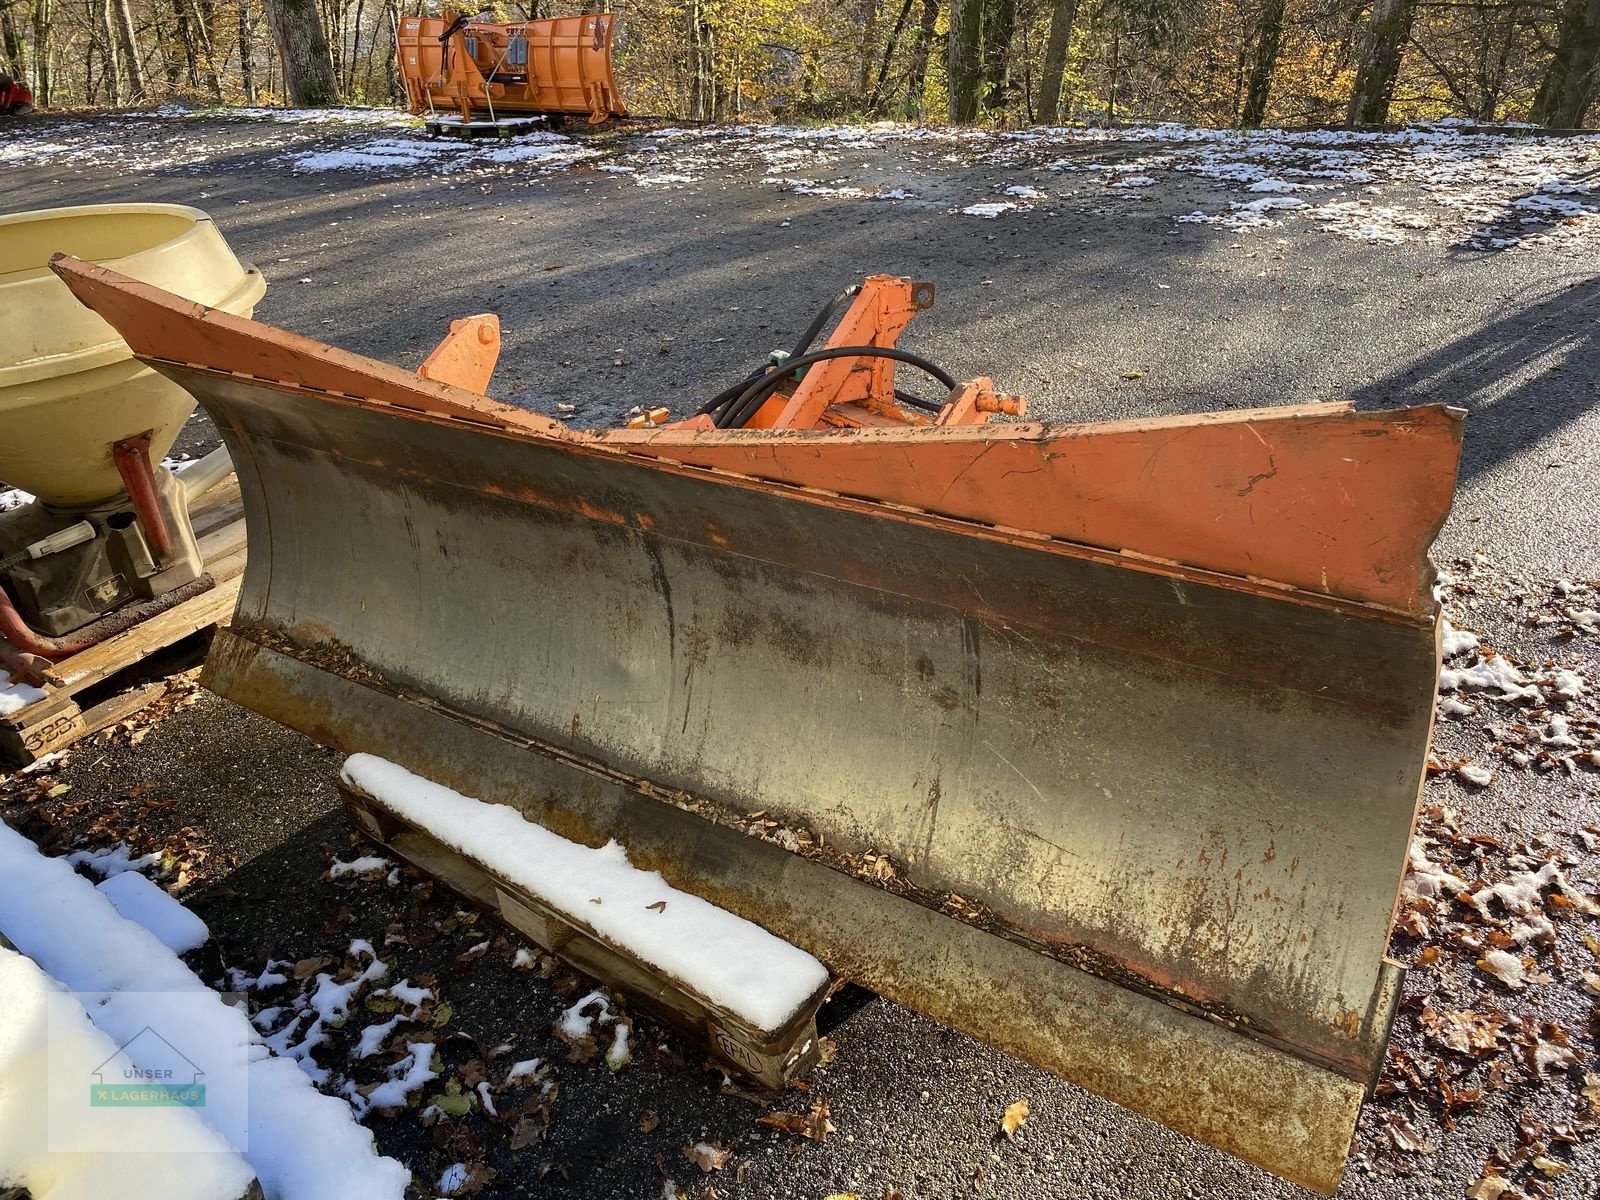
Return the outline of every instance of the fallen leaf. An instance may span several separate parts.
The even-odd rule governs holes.
[[[459,1118],[464,1117],[470,1113],[472,1108],[472,1099],[470,1093],[461,1092],[453,1095],[447,1093],[437,1095],[431,1098],[431,1103],[440,1109],[440,1111],[453,1118]]]
[[[514,1128],[510,1141],[510,1150],[521,1150],[536,1144],[543,1139],[545,1132],[544,1124],[524,1115]]]
[[[661,1118],[656,1112],[647,1112],[640,1118],[639,1125],[642,1132],[648,1133],[652,1132],[661,1125]]]
[[[825,1066],[834,1061],[838,1051],[837,1043],[829,1037],[821,1035],[818,1039],[818,1065]]]
[[[1549,1158],[1543,1155],[1537,1155],[1532,1160],[1533,1167],[1546,1177],[1555,1178],[1565,1174],[1571,1169],[1570,1164]]]
[[[335,961],[331,956],[317,956],[297,961],[293,969],[293,977],[297,980],[303,980],[328,967],[334,965]]]
[[[1144,377],[1144,371],[1135,369],[1130,371],[1123,372],[1121,378],[1128,381],[1137,380]]]
[[[1030,1114],[1029,1103],[1025,1098],[1013,1103],[1006,1108],[1001,1123],[1001,1130],[1008,1139],[1014,1139],[1015,1135],[1028,1121]]]
[[[1481,1057],[1492,1055],[1501,1043],[1500,1031],[1508,1021],[1504,1014],[1469,1011],[1438,1011],[1425,1005],[1418,1017],[1418,1023],[1429,1038],[1438,1044],[1460,1053]]]
[[[1564,1071],[1577,1065],[1580,1060],[1578,1052],[1570,1046],[1566,1032],[1555,1022],[1545,1022],[1538,1032],[1531,1035],[1521,1042],[1525,1064],[1538,1076],[1545,1077],[1551,1070]]]
[[[734,1146],[715,1140],[698,1142],[682,1148],[682,1155],[706,1173],[722,1170],[732,1156]]]
[[[1498,1200],[1512,1189],[1510,1183],[1490,1166],[1486,1166],[1478,1180],[1468,1186],[1464,1192],[1468,1200]]]
[[[819,1142],[825,1142],[828,1134],[835,1132],[835,1127],[829,1119],[829,1106],[825,1097],[819,1097],[812,1103],[809,1113],[773,1112],[758,1118],[758,1122]]]
[[[1411,1124],[1402,1114],[1392,1114],[1385,1119],[1386,1131],[1389,1139],[1396,1149],[1410,1153],[1432,1153],[1434,1148]]]
[[[668,902],[662,900],[645,907],[650,911],[664,912]]]

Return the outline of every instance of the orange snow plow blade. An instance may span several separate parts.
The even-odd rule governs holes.
[[[927,285],[869,279],[824,351],[796,358],[739,397],[762,420],[725,429],[726,406],[665,427],[579,432],[457,387],[192,304],[92,265],[58,258],[57,272],[152,365],[193,391],[216,420],[238,468],[252,547],[235,622],[216,642],[205,680],[214,690],[343,750],[372,752],[464,793],[509,804],[564,836],[593,845],[615,836],[636,863],[801,945],[838,974],[1271,1171],[1329,1193],[1337,1186],[1363,1095],[1377,1077],[1400,983],[1385,951],[1426,759],[1437,667],[1437,612],[1427,551],[1453,496],[1462,414],[1441,405],[1371,413],[1323,404],[1073,427],[988,420],[1022,406],[982,379],[952,388],[943,404],[902,405],[888,354]]]
[[[616,17],[610,13],[508,23],[475,22],[448,10],[440,17],[402,17],[396,40],[399,70],[413,115],[434,114],[440,109],[458,113],[463,120],[542,114],[585,115],[592,124],[627,114],[612,77],[612,46]]]

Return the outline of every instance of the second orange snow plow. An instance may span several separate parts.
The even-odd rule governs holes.
[[[440,109],[467,124],[486,119],[488,123],[533,115],[582,115],[595,124],[627,113],[613,81],[611,60],[615,15],[608,13],[507,23],[477,22],[447,10],[441,17],[414,16],[401,18],[396,39],[399,69],[412,113],[440,120]]]
[[[197,305],[73,259],[55,269],[147,362],[194,392],[216,420],[237,466],[250,532],[250,559],[233,628],[219,636],[205,681],[222,694],[348,752],[371,752],[461,793],[509,805],[562,836],[592,846],[616,837],[636,864],[765,927],[875,991],[1283,1176],[1329,1193],[1337,1186],[1362,1099],[1380,1069],[1400,976],[1384,955],[1425,765],[1437,667],[1438,614],[1428,550],[1452,497],[1463,416],[1442,405],[1367,413],[1334,403],[1076,426],[991,420],[1023,407],[982,378],[961,383],[894,344],[932,289],[886,276],[867,281],[821,352],[808,346],[675,423],[647,413],[636,428],[581,432],[480,395],[499,342],[492,318],[460,323],[421,376]],[[944,398],[920,402],[896,383],[902,367],[932,368]]]

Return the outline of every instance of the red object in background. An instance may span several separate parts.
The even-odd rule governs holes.
[[[0,115],[23,115],[33,111],[33,97],[31,91],[24,85],[14,80],[4,73],[0,73]]]

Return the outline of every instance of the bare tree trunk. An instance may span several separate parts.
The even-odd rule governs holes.
[[[914,0],[903,0],[898,16],[884,50],[877,76],[866,105],[867,112],[875,114],[881,110],[884,89],[899,42],[909,18],[910,11]]]
[[[36,105],[41,108],[49,106],[51,100],[52,72],[52,39],[53,25],[52,0],[35,0],[32,17],[33,35],[33,88]]]
[[[1373,0],[1371,17],[1347,114],[1347,125],[1382,124],[1387,121],[1389,109],[1415,12],[1415,0]]]
[[[1068,58],[1073,27],[1077,19],[1079,0],[1055,0],[1047,42],[1042,74],[1038,119],[1041,124],[1055,124],[1060,118],[1060,99]]]
[[[1274,73],[1281,46],[1286,4],[1286,0],[1266,0],[1259,23],[1254,67],[1251,73],[1240,125],[1249,128],[1259,127],[1265,120]]]
[[[985,0],[982,55],[984,82],[984,104],[991,109],[1006,108],[1009,78],[1011,46],[1016,24],[1016,0]]]
[[[100,46],[103,68],[102,73],[107,83],[107,95],[109,104],[114,107],[121,103],[120,77],[120,67],[117,50],[117,40],[112,12],[113,0],[98,0],[97,25],[97,36]]]
[[[3,53],[0,65],[13,79],[21,81],[30,80],[26,45],[19,34],[11,7],[8,2],[4,7],[0,7],[0,49]]]
[[[126,99],[131,103],[138,103],[144,100],[147,90],[147,83],[134,30],[132,16],[128,0],[110,0],[110,5],[115,22],[118,44],[129,84],[129,93]]]
[[[690,0],[688,8],[688,35],[690,88],[689,107],[691,118],[699,120],[711,120],[714,114],[713,32],[699,0]]]
[[[936,29],[941,0],[923,0],[921,15],[912,54],[910,69],[907,78],[907,90],[906,109],[907,115],[920,118],[923,114],[923,101],[928,63],[936,35]]]
[[[182,47],[187,68],[187,78],[191,87],[197,87],[199,83],[197,52],[189,11],[185,0],[174,0],[173,5],[179,40]]]
[[[879,17],[879,0],[862,0],[862,28],[858,59],[856,94],[857,100],[865,100],[871,80],[872,64],[876,55]]]
[[[947,72],[949,84],[949,118],[952,123],[971,123],[978,117],[982,34],[983,0],[950,0],[950,17],[947,44]]]
[[[314,0],[267,0],[266,8],[274,39],[281,53],[286,97],[293,105],[303,107],[327,106],[338,102],[337,85],[325,32]]]
[[[1532,119],[1548,128],[1577,128],[1582,126],[1588,111],[1600,92],[1600,0],[1567,0],[1562,8],[1557,44],[1542,80],[1532,109]]]
[[[257,103],[258,96],[254,72],[250,9],[248,0],[238,0],[237,7],[238,33],[238,50],[240,58],[242,79],[246,103],[253,105]]]
[[[217,69],[217,59],[209,14],[196,0],[176,0],[189,6],[191,27],[196,31],[200,80],[215,99],[220,100],[222,95]]]
[[[391,101],[397,101],[403,97],[404,93],[398,71],[397,55],[386,55],[386,79]],[[388,25],[389,43],[397,43],[398,22],[400,18],[398,0],[385,0],[385,14]]]

